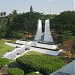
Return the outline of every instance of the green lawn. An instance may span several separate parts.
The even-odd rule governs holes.
[[[45,55],[43,54],[38,52],[30,51],[24,54],[25,55]]]
[[[1,56],[8,51],[14,50],[13,49],[13,47],[12,47],[3,43],[5,42],[2,40],[0,40],[0,56]]]

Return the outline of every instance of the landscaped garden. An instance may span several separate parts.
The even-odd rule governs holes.
[[[36,29],[37,25],[37,19],[41,19],[43,22],[44,25],[44,20],[48,19],[49,18],[51,22],[51,27],[52,31],[54,31],[55,32],[53,36],[55,40],[56,41],[52,43],[48,43],[42,42],[44,44],[59,44],[55,42],[59,42],[60,44],[60,48],[62,48],[63,49],[65,53],[62,54],[62,53],[58,56],[53,56],[45,55],[40,53],[34,52],[30,52],[26,53],[22,56],[13,61],[13,62],[15,61],[20,65],[16,67],[16,65],[15,65],[11,67],[7,66],[9,67],[8,73],[10,74],[8,75],[19,75],[17,74],[21,75],[25,73],[25,75],[37,75],[36,73],[36,71],[40,71],[38,72],[42,74],[38,74],[38,75],[45,74],[43,75],[48,75],[53,72],[65,65],[66,65],[68,61],[71,61],[75,59],[75,14],[74,16],[75,12],[73,11],[67,11],[63,12],[58,15],[50,15],[52,14],[46,15],[36,12],[31,12],[33,13],[29,12],[20,14],[15,10],[13,12],[8,15],[4,16],[0,16],[0,37],[1,39],[6,38],[6,37],[12,39],[10,38],[14,38],[26,40],[28,38],[30,38],[26,41],[28,41],[32,39],[31,37],[35,34],[37,27]],[[6,41],[9,42],[14,42],[15,44],[15,40],[0,40],[0,57],[5,53],[9,51],[12,51],[13,49],[14,48],[3,43]],[[4,58],[0,58],[0,66],[1,68],[7,64],[11,63],[10,62],[8,59]],[[46,48],[41,48],[44,49],[49,50]],[[67,60],[64,58],[65,57],[67,57]],[[63,17],[67,16],[66,17],[66,18]],[[58,50],[60,49],[55,49]],[[39,48],[38,46],[37,48]],[[63,57],[61,57],[62,55]],[[14,68],[15,67],[17,68]]]
[[[14,47],[4,44],[4,40],[0,40],[0,56],[1,56],[5,53],[14,49],[12,48]]]
[[[17,59],[18,64],[22,66],[21,67],[25,70],[26,69],[31,70],[36,72],[37,71],[38,71],[43,74],[46,75],[48,75],[53,72],[65,65],[67,61],[66,62],[65,58],[61,57],[58,57],[46,55],[35,52],[29,52],[24,55],[18,58]]]

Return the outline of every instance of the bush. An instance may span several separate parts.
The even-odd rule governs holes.
[[[11,63],[10,62],[7,58],[0,58],[0,68],[6,65],[7,64]]]
[[[8,70],[8,74],[11,75],[24,75],[24,71],[20,70],[22,69],[16,68],[11,68]]]
[[[48,75],[53,72],[65,65],[65,60],[59,57],[50,56],[46,55],[27,55],[17,58],[17,61],[22,67],[26,67],[34,71],[38,71],[37,70],[41,73],[47,75]]]

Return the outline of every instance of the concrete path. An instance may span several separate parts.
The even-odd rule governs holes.
[[[38,48],[31,47],[30,50],[32,51],[39,52],[45,54],[56,56],[61,52],[62,52],[62,49],[58,51],[47,50]]]
[[[8,42],[6,42],[4,43],[10,46],[17,47],[21,47],[22,45],[10,43]]]
[[[51,49],[55,49],[58,48],[58,45],[54,44],[56,45],[52,45],[39,43],[35,41],[28,41],[30,42],[25,41],[17,40],[16,43],[28,45],[33,46],[45,48]]]
[[[24,45],[23,44],[21,48],[17,48],[13,51],[8,53],[5,55],[4,56],[4,57],[9,59],[12,60],[20,56],[26,52],[25,48],[26,50],[26,46]]]
[[[17,40],[16,43],[24,44],[24,45],[29,43],[26,41]]]
[[[45,54],[56,56],[62,51],[62,49],[58,51],[49,50],[38,48],[32,47],[30,46],[36,43],[29,42],[27,45],[22,45],[14,44],[6,42],[4,43],[14,47],[19,46],[17,48],[13,48],[15,49],[11,52],[7,52],[3,55],[6,59],[7,58],[11,60],[15,59],[20,56],[29,51],[33,51],[38,52]],[[43,45],[39,45],[39,47],[41,46]],[[42,46],[47,47],[45,45]],[[49,47],[49,46],[48,45],[48,47]]]

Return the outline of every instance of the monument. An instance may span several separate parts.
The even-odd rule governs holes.
[[[46,20],[45,21],[45,26],[44,37],[44,41],[47,42],[53,42],[53,40],[50,30],[50,26],[49,19],[48,19]]]
[[[40,20],[38,20],[38,24],[36,34],[34,40],[37,41],[49,42],[53,42],[53,40],[50,30],[50,26],[49,19],[45,20],[45,30],[43,35],[42,30],[42,21]],[[42,40],[42,38],[43,38],[43,39]]]
[[[36,34],[34,40],[37,41],[41,41],[42,29],[42,22],[39,18],[38,21],[38,22]]]

